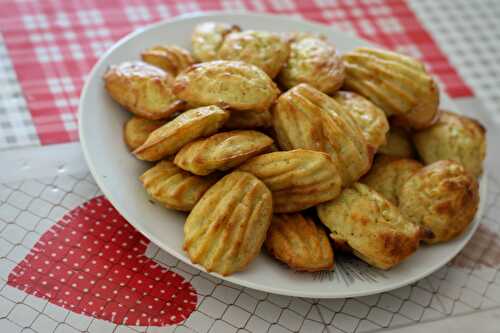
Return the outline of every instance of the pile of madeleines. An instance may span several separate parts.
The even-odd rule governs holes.
[[[379,49],[361,48],[339,55],[331,42],[320,36],[306,33],[279,34],[265,31],[243,30],[233,24],[206,22],[194,27],[191,51],[172,45],[158,45],[142,51],[142,60],[112,65],[104,75],[105,87],[111,97],[133,115],[124,126],[124,140],[137,159],[157,163],[139,177],[149,195],[167,208],[189,212],[184,227],[184,248],[193,263],[200,264],[207,270],[227,275],[244,270],[264,246],[269,254],[295,270],[311,272],[334,269],[334,251],[349,252],[377,268],[390,269],[415,252],[422,242],[432,244],[449,241],[462,233],[474,218],[479,202],[477,177],[482,174],[486,148],[485,129],[476,120],[439,109],[439,92],[435,81],[420,62],[407,56]]]

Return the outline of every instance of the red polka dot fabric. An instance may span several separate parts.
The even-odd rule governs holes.
[[[297,16],[327,24],[335,24],[342,28],[354,31],[363,37],[386,47],[408,53],[424,61],[439,79],[451,97],[472,97],[472,92],[457,73],[431,36],[423,27],[404,0],[364,0],[310,1],[288,0],[275,1],[265,0],[197,0],[193,1],[153,0],[138,2],[126,2],[117,0],[103,1],[33,1],[19,0],[0,4],[0,31],[4,38],[33,120],[39,140],[44,145],[78,140],[76,112],[79,94],[85,78],[99,56],[117,40],[134,29],[162,19],[167,19],[187,12],[217,10],[244,10]]]
[[[55,304],[75,312],[110,321],[116,324],[147,326],[160,326],[182,322],[193,312],[197,303],[197,295],[192,286],[179,275],[161,266],[144,255],[149,241],[126,222],[104,197],[100,196],[93,199],[68,213],[42,236],[27,256],[11,272],[8,279],[8,284],[36,296],[44,298]]]

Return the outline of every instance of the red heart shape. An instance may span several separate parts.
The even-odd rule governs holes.
[[[103,196],[99,196],[72,210],[42,236],[30,252],[11,272],[7,283],[30,294],[44,298],[55,304],[75,312],[110,321],[117,324],[125,324],[143,326],[159,326],[178,323],[186,319],[196,307],[197,295],[192,286],[179,275],[164,268],[144,255],[149,241],[132,227],[112,206]]]

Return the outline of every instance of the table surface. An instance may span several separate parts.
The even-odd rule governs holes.
[[[390,329],[399,332],[451,330],[464,333],[480,327],[481,332],[498,332],[500,323],[500,161],[496,144],[500,136],[500,2],[480,0],[414,0],[407,2],[395,0],[318,0],[314,2],[250,0],[167,2],[152,1],[127,4],[117,1],[102,3],[87,1],[0,1],[0,12],[13,14],[0,17],[0,206],[0,332],[350,332],[369,332]],[[296,16],[339,26],[377,42],[423,59],[462,112],[481,119],[488,129],[488,202],[481,226],[464,250],[450,263],[432,275],[413,284],[390,292],[366,297],[332,300],[304,299],[267,294],[228,283],[196,270],[160,250],[128,226],[100,195],[100,191],[85,166],[78,143],[75,108],[83,79],[97,57],[119,37],[147,23],[187,12],[213,9],[266,12]],[[156,300],[145,291],[141,304],[129,304],[126,299],[142,290],[142,278],[152,290],[168,284],[166,293],[175,297],[158,295],[161,302],[173,302],[176,309],[156,308]],[[110,236],[108,229],[116,232],[112,242],[102,244],[94,251],[89,239],[99,242],[99,237]],[[139,271],[125,272],[119,269],[121,263],[129,268],[140,267]],[[83,221],[92,221],[93,229],[82,229]],[[106,291],[106,286],[118,286],[115,293]],[[65,245],[65,239],[74,240],[76,245]],[[89,285],[82,288],[79,277]],[[97,212],[107,216],[96,219]]]

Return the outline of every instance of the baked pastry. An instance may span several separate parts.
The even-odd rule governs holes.
[[[392,203],[397,206],[399,202],[399,194],[405,182],[413,175],[420,170],[424,166],[416,160],[395,157],[384,155],[376,157],[372,167],[368,173],[360,181],[376,191]]]
[[[275,214],[272,219],[267,235],[265,246],[267,250],[272,256],[288,265],[288,266],[297,271],[315,272],[325,270],[331,270],[334,265],[334,254],[327,235],[325,231],[322,227],[315,224],[313,220],[298,213],[292,214]]]
[[[145,62],[160,68],[168,72],[175,77],[180,72],[194,63],[194,60],[191,55],[186,49],[173,45],[157,45],[146,50],[141,54],[142,60]]]
[[[389,123],[383,110],[378,107],[367,99],[360,95],[353,92],[343,91],[339,91],[334,95],[334,99],[346,109],[351,114],[353,118],[360,127],[368,144],[376,150],[382,145],[386,143],[386,135],[389,130]]]
[[[222,60],[197,64],[192,66],[177,76],[174,86],[174,91],[178,98],[186,101],[191,105],[199,106],[216,104],[224,108],[230,108],[235,111],[240,110],[251,110],[257,112],[263,112],[267,110],[274,101],[279,93],[279,91],[274,82],[270,79],[268,75],[259,68],[253,65],[237,61],[223,61]]]
[[[396,265],[412,254],[418,249],[423,233],[422,229],[405,218],[396,207],[378,193],[362,183],[356,183],[344,190],[339,197],[331,201],[318,205],[317,211],[321,221],[330,229],[332,237],[335,241],[350,247],[355,255],[369,264],[381,269],[388,269]]]
[[[272,145],[273,140],[264,134],[256,131],[244,130],[236,130],[234,131],[224,132],[213,135],[205,139],[201,139],[190,143],[184,146],[175,156],[174,163],[181,168],[198,175],[207,175],[217,170],[224,171],[239,165],[248,159],[261,153],[267,149]]]
[[[235,171],[225,176],[206,192],[190,213],[184,226],[184,248],[193,263],[202,265],[209,272],[213,271],[225,276],[244,270],[249,263],[259,254],[270,224],[272,215],[272,197],[270,192],[262,182],[249,173]]]
[[[369,170],[372,161],[373,149],[367,143],[360,128],[349,113],[338,103],[334,99],[306,84],[301,84],[280,95],[272,111],[273,117],[273,125],[276,132],[278,144],[282,150],[288,150],[300,148],[325,152],[329,154],[333,161],[337,166],[342,178],[343,185],[347,186],[357,180]]]
[[[278,74],[288,58],[289,52],[289,45],[279,34],[263,31],[247,30],[240,32],[234,32],[227,35],[218,52],[218,59],[227,60],[237,60],[252,64],[262,69],[270,78],[274,78]]]
[[[341,87],[343,83],[345,75],[344,66],[342,60],[338,55],[334,46],[323,38],[308,34],[294,34],[290,40],[290,54],[288,60],[280,73],[278,77],[279,82],[286,88],[291,88],[301,83],[306,83],[327,94],[333,93]]]
[[[449,112],[442,112],[441,116],[438,122],[430,128],[414,133],[413,138],[417,151],[424,162],[428,164],[441,160],[452,160],[460,163],[472,174],[477,177],[481,175],[483,171],[483,163],[486,153],[486,130],[477,120],[457,114]]]
[[[368,48],[358,48],[353,51],[344,54],[343,58],[346,69],[345,87],[358,93],[369,99],[385,111],[388,116],[393,116],[400,122],[417,129],[428,127],[433,124],[438,114],[439,94],[437,84],[428,73],[420,62],[407,56],[388,51]]]
[[[215,60],[217,59],[217,53],[223,42],[226,35],[232,32],[240,31],[239,26],[218,22],[205,22],[196,26],[193,32],[191,40],[192,44],[193,55],[196,61],[201,62],[205,62]]]
[[[474,176],[467,172],[463,166],[453,161],[438,161],[423,168],[406,181],[400,192],[399,199],[399,207],[403,215],[414,224],[422,226],[432,231],[434,237],[425,240],[429,243],[444,242],[453,239],[462,233],[472,221],[478,208],[479,201],[478,184]]]
[[[406,158],[410,158],[414,157],[414,150],[409,133],[404,129],[392,126],[386,135],[386,143],[379,147],[378,152],[382,154],[397,157]]]
[[[342,182],[337,168],[327,153],[301,149],[288,151],[274,152],[257,156],[247,161],[239,167],[239,170],[251,173],[264,182],[273,194],[273,207],[275,213],[294,212],[300,211],[337,197],[340,193]]]
[[[175,154],[179,150],[186,144],[199,138],[211,135],[219,129],[229,117],[229,112],[223,110],[216,106],[207,106],[186,111],[153,132],[149,135],[145,143],[138,148],[133,152],[138,159],[149,161],[157,161],[169,155]]]
[[[263,128],[267,128],[272,126],[272,116],[270,111],[268,110],[262,112],[244,111],[240,111],[232,112],[228,120],[224,125],[224,128],[231,129],[246,129]]]
[[[196,176],[179,168],[170,161],[161,161],[141,175],[140,179],[149,195],[156,201],[168,208],[183,211],[190,211],[208,189],[217,181],[219,177],[212,175],[205,177]]]
[[[165,120],[151,120],[135,116],[133,116],[124,124],[124,140],[127,146],[130,150],[134,150],[143,144],[146,140],[149,134],[160,127],[165,124]]]
[[[140,61],[124,62],[119,65],[110,67],[104,75],[105,87],[110,96],[118,103],[131,112],[140,117],[154,120],[167,118],[175,112],[185,108],[186,104],[175,96],[173,92],[173,77],[168,73],[159,68]]]

